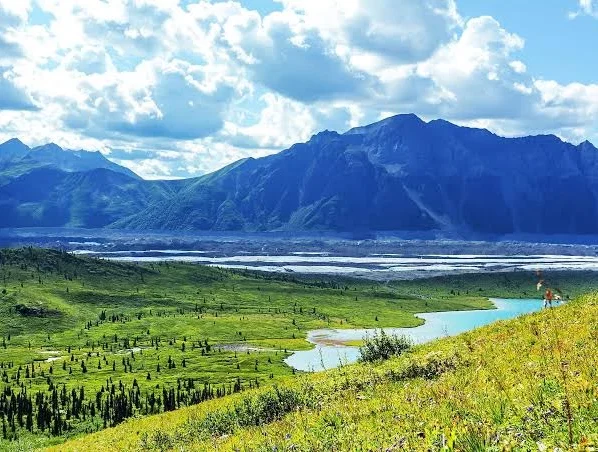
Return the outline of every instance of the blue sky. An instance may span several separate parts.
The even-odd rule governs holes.
[[[71,149],[98,150],[147,178],[174,178],[200,175],[247,156],[257,157],[275,153],[324,129],[343,130],[399,113],[413,112],[426,119],[443,118],[464,125],[487,128],[506,136],[552,133],[572,142],[598,139],[598,58],[594,57],[598,33],[598,0],[245,0],[239,1],[161,0],[0,0],[0,142],[15,136],[31,146],[52,142]]]
[[[517,33],[525,39],[525,47],[522,52],[522,57],[531,73],[538,77],[557,80],[562,83],[580,82],[585,83],[597,83],[598,61],[595,48],[598,43],[598,23],[595,18],[588,14],[580,14],[574,19],[567,20],[570,14],[576,14],[581,10],[574,2],[563,0],[528,1],[514,0],[462,0],[458,3],[462,14],[466,17],[474,17],[482,15],[490,15],[497,19],[507,30]]]

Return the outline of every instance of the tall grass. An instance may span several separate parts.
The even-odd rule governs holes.
[[[275,386],[259,393],[246,395],[228,408],[208,412],[203,418],[191,419],[174,432],[166,432],[158,430],[151,434],[143,434],[140,444],[142,450],[169,450],[176,444],[186,443],[197,440],[204,440],[221,437],[232,434],[240,429],[263,426],[281,419],[287,414],[297,410],[316,407],[317,397],[313,386],[303,385],[300,389]]]

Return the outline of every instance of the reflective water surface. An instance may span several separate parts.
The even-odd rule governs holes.
[[[444,337],[456,335],[497,321],[513,318],[521,315],[537,311],[542,308],[542,301],[535,299],[491,299],[497,309],[487,310],[457,311],[419,314],[416,316],[426,321],[423,325],[413,328],[383,328],[387,334],[406,335],[416,343],[422,343]],[[336,367],[341,364],[355,362],[359,356],[359,348],[340,345],[331,345],[331,343],[339,343],[363,339],[367,334],[372,335],[375,330],[371,329],[323,329],[308,332],[308,341],[316,345],[315,349],[304,351],[297,351],[285,360],[288,365],[302,371],[319,371]]]

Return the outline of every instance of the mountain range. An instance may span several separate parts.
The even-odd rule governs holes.
[[[355,128],[343,134],[326,131],[277,154],[259,159],[243,159],[206,176],[180,181],[146,181],[100,154],[83,151],[66,151],[53,144],[31,149],[14,139],[0,146],[0,227],[64,226],[94,228],[104,227],[140,230],[318,231],[457,231],[461,233],[506,234],[598,234],[598,149],[587,141],[576,146],[551,135],[504,138],[483,129],[460,127],[444,120],[424,121],[414,115],[398,115],[364,127]]]

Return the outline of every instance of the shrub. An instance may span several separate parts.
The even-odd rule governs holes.
[[[417,359],[408,360],[403,368],[397,371],[391,370],[386,376],[393,381],[401,381],[410,379],[421,378],[429,380],[437,378],[447,372],[453,371],[462,365],[468,364],[462,360],[457,353],[449,356],[445,356],[441,353],[437,352],[431,352],[422,359]]]
[[[386,360],[394,356],[400,355],[409,349],[413,345],[411,340],[405,336],[388,335],[382,330],[377,330],[372,337],[365,337],[364,344],[360,349],[360,361],[365,362],[373,362]]]
[[[189,420],[178,433],[188,440],[195,438],[204,438],[219,437],[233,433],[241,428],[263,426],[281,419],[287,414],[299,409],[308,408],[313,408],[316,404],[318,398],[312,385],[304,385],[299,389],[274,387],[257,394],[248,394],[235,403],[232,407],[222,410],[215,410],[208,413],[202,419]],[[167,450],[172,437],[164,432],[157,431],[151,436],[146,435],[141,438],[140,446],[142,450]]]

